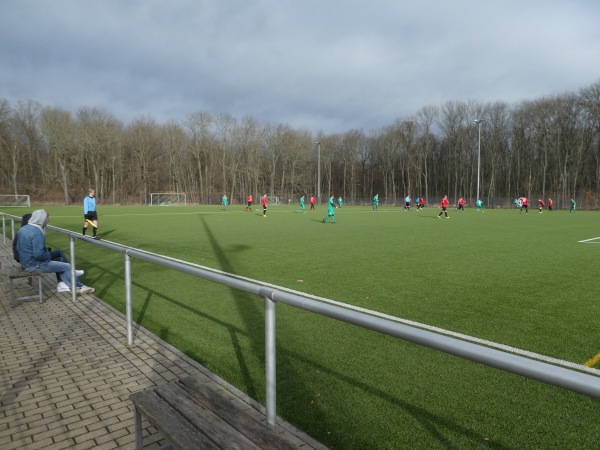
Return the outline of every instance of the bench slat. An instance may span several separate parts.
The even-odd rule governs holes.
[[[196,402],[194,398],[178,384],[173,383],[169,383],[155,388],[156,393],[160,397],[204,434],[208,436],[219,448],[235,450],[260,450],[261,448],[248,439],[231,425],[218,416],[218,411],[214,412],[208,409],[203,405]]]
[[[178,382],[196,401],[215,413],[262,449],[271,450],[289,450],[299,448],[275,433],[267,424],[260,421],[253,417],[248,413],[242,410],[231,401],[213,390],[206,384],[193,377],[188,377],[178,381]]]
[[[135,406],[147,419],[151,424],[163,433],[169,442],[179,449],[195,449],[200,448],[214,450],[220,450],[217,446],[162,399],[151,388],[146,390],[131,394],[130,398]]]

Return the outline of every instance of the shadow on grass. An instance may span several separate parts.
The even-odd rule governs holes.
[[[111,230],[106,230],[98,231],[98,235],[100,239],[103,239],[109,236],[116,231],[114,230],[116,229],[109,229]]]
[[[251,336],[252,346],[256,358],[264,362],[265,354],[264,300],[258,304],[256,296],[238,290],[232,289],[232,294],[235,300],[239,313],[244,322],[244,334]],[[234,265],[215,237],[205,220],[201,217],[201,220],[215,254],[223,270],[229,273],[236,273]],[[242,372],[249,395],[255,399],[259,398],[256,389],[249,374],[245,360],[245,356],[238,345],[234,344],[239,366]],[[295,381],[294,386],[296,390],[301,391],[308,397],[310,393],[310,388],[304,380],[302,374],[295,372],[290,377]],[[279,355],[277,365],[284,365],[288,367],[293,367],[292,362],[288,361],[285,353]],[[234,343],[238,343],[237,334],[240,331],[230,326],[230,334]],[[317,423],[325,423],[325,415],[319,409]],[[293,417],[294,411],[285,411],[284,416]],[[262,321],[260,325],[256,323],[256,317],[261,317]],[[279,411],[277,415],[281,415]]]
[[[312,398],[314,393],[304,374],[293,368],[298,360],[307,366],[318,368],[344,384],[350,385],[369,395],[380,399],[394,408],[403,410],[421,424],[428,434],[444,448],[453,448],[453,442],[444,435],[443,430],[448,430],[475,442],[482,442],[484,437],[474,431],[446,418],[398,398],[379,388],[376,379],[371,383],[365,383],[336,370],[331,366],[322,366],[319,362],[282,348],[277,347],[278,366],[285,367],[286,381],[280,383],[282,387],[290,384],[296,392],[295,396],[299,398]],[[231,293],[243,322],[242,326],[235,326],[203,311],[199,307],[191,306],[133,281],[132,285],[147,292],[134,324],[134,328],[136,335],[152,300],[166,301],[198,317],[208,320],[228,330],[244,385],[240,388],[256,399],[264,396],[259,395],[246,361],[250,355],[245,355],[239,337],[248,337],[252,343],[252,359],[258,359],[264,362],[264,303],[254,295],[231,288]],[[316,438],[325,439],[327,434],[327,417],[319,406],[299,406],[293,403],[282,407],[277,414],[297,422],[298,414],[305,417],[309,415],[310,419],[302,419],[305,423],[309,422],[318,429],[308,432]],[[246,251],[249,247],[242,245],[227,251],[222,247],[203,217],[199,217],[221,269],[229,273],[237,273],[232,257],[234,253]],[[355,427],[350,430],[353,442],[353,448],[369,448],[373,443],[368,433]],[[157,336],[168,342],[173,336],[170,326],[163,326],[153,331]],[[123,273],[119,270],[102,272],[101,277],[109,277],[112,283],[123,281]],[[501,450],[508,448],[497,442],[486,442],[487,447]],[[205,364],[201,357],[195,356],[199,363]],[[322,223],[322,219],[312,219],[313,222]],[[438,216],[429,217],[434,219]]]
[[[256,321],[258,317],[262,317],[261,311],[265,308],[261,308],[262,302],[258,304],[256,296],[231,288],[231,293],[243,322],[243,333],[250,337],[254,354],[260,360],[264,361],[265,348],[264,333],[264,327],[258,327]],[[238,343],[238,334],[240,330],[235,329],[235,327],[228,326],[229,333],[234,344],[236,356],[248,394],[255,399],[259,397],[246,363],[245,358]],[[220,267],[220,269],[228,273],[236,273],[234,265],[230,259],[230,254],[225,251],[219,243],[214,234],[206,222],[205,217],[200,217],[201,222]],[[237,248],[236,251],[242,251],[246,248]]]
[[[460,435],[472,441],[474,448],[485,442],[485,448],[507,450],[511,448],[498,442],[488,440],[487,436],[478,433],[472,429],[459,425],[457,422],[433,413],[425,409],[410,403],[391,394],[379,388],[376,379],[370,384],[359,381],[329,366],[321,366],[313,360],[298,354],[283,350],[279,352],[285,354],[286,359],[294,360],[330,376],[342,383],[355,387],[370,396],[378,398],[395,408],[399,408],[414,418],[433,439],[439,443],[440,448],[457,448],[454,441],[446,437],[443,430],[455,434]],[[373,436],[359,428],[353,427],[351,439],[353,449],[373,448],[377,447],[372,440]],[[405,442],[398,448],[410,448],[410,442]],[[323,433],[326,433],[327,424],[323,423]],[[360,423],[355,423],[354,426],[360,426]],[[295,380],[289,383],[295,384]]]

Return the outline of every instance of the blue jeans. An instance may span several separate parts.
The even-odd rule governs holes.
[[[67,285],[70,290],[72,289],[71,276],[71,264],[64,262],[51,260],[51,261],[41,263],[35,266],[30,267],[23,269],[27,272],[55,273],[56,273],[58,278],[59,282],[63,282]],[[76,287],[84,286],[82,282],[75,277]]]
[[[57,250],[52,250],[49,252],[52,261],[55,261],[68,263],[68,260],[65,255],[63,251],[59,249],[55,249]],[[60,282],[61,281],[59,276],[57,272],[56,277],[58,282]]]

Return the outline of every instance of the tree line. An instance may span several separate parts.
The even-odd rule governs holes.
[[[438,106],[424,106],[413,115],[376,130],[353,129],[343,133],[326,134],[294,129],[286,124],[264,123],[251,116],[238,119],[229,114],[193,113],[181,122],[157,123],[152,117],[140,117],[127,125],[100,109],[85,107],[74,113],[28,100],[13,104],[0,99],[0,194],[29,194],[33,200],[70,204],[81,200],[88,188],[95,188],[100,204],[145,204],[152,192],[186,192],[188,203],[217,204],[224,193],[235,203],[243,203],[247,194],[276,196],[294,202],[302,195],[342,196],[347,204],[365,204],[377,193],[383,204],[402,204],[406,195],[424,197],[428,203],[437,203],[444,194],[455,200],[461,196],[473,204],[478,196],[489,206],[508,206],[513,199],[524,195],[532,199],[551,197],[560,208],[574,197],[583,208],[597,208],[600,189],[600,80],[576,93],[564,93],[511,105],[501,102],[450,101]],[[320,173],[321,193],[317,192]]]

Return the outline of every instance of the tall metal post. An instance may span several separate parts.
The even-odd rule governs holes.
[[[481,124],[483,121],[483,119],[475,119],[474,122],[478,124],[478,155],[477,176],[477,183],[476,200],[480,200],[480,164],[481,142]]]
[[[77,299],[77,295],[76,290],[77,292],[76,279],[76,261],[75,244],[75,240],[72,235],[69,235],[70,260],[71,264],[71,271],[70,275],[71,281],[71,298],[74,303]]]
[[[276,333],[275,329],[276,319],[276,302],[264,296],[265,318],[265,372],[266,394],[265,405],[266,409],[267,423],[273,427],[276,425]]]
[[[15,222],[14,218],[11,217],[11,237],[14,241],[15,233]],[[6,242],[6,234],[4,231],[4,242]],[[4,215],[3,217],[3,230],[4,228]]]
[[[318,177],[317,182],[317,202],[320,206],[321,202],[321,168],[320,161],[321,145],[319,141],[318,141],[314,143],[318,144],[317,145],[317,163],[318,161],[317,174]]]
[[[125,252],[124,258],[125,280],[126,319],[127,337],[127,345],[132,347],[133,343],[132,307],[131,282],[131,256]]]

